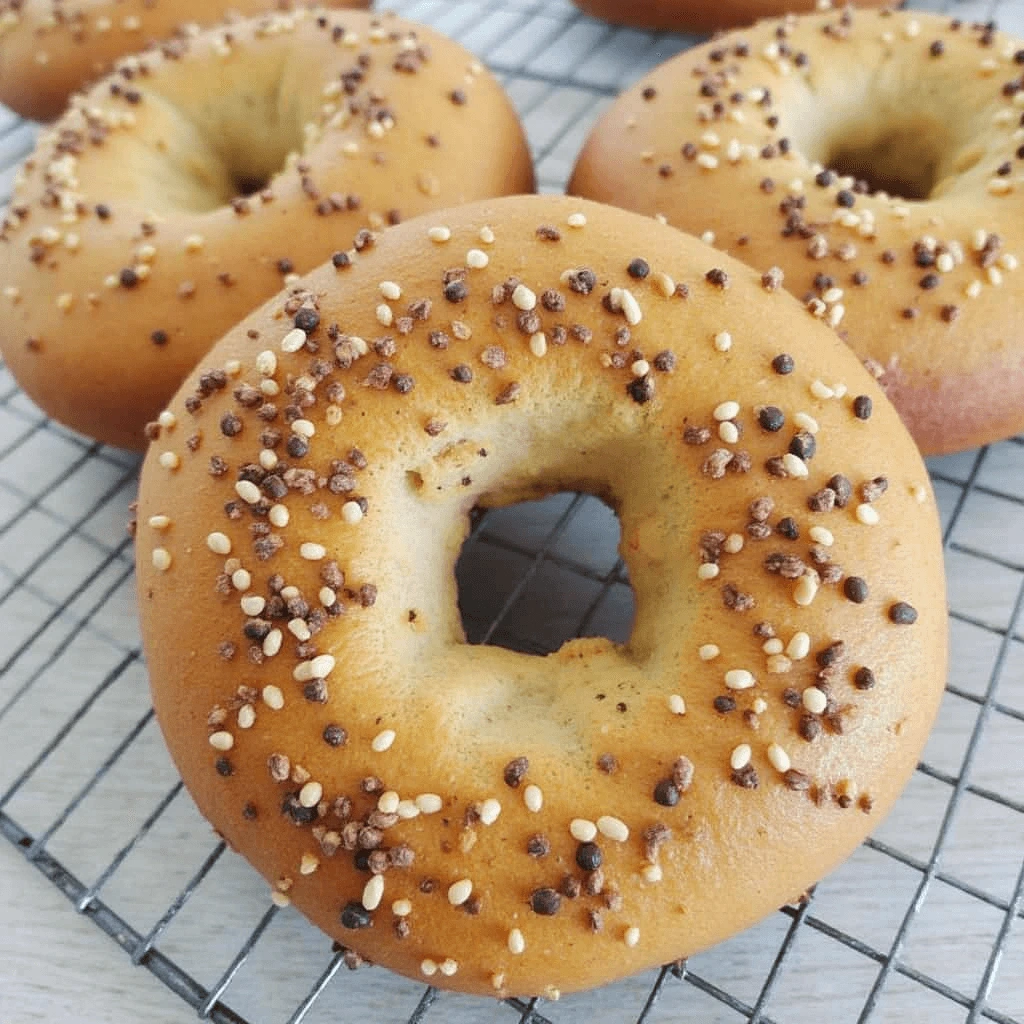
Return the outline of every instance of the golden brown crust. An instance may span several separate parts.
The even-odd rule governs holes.
[[[696,951],[759,919],[835,866],[879,822],[915,765],[943,689],[946,625],[939,530],[925,468],[893,409],[847,349],[783,291],[769,292],[749,269],[682,234],[617,210],[559,196],[478,203],[389,230],[348,269],[321,268],[233,329],[183,387],[143,469],[136,548],[142,623],[157,712],[175,760],[204,814],[277,890],[343,944],[399,972],[470,992],[526,995],[584,988]],[[576,640],[546,659],[463,642],[453,569],[473,506],[503,504],[571,487],[602,494],[617,510],[638,612],[629,644]],[[580,847],[597,823],[601,871]],[[815,398],[819,378],[850,388],[842,397]],[[470,880],[469,901],[452,905],[449,887]]]
[[[29,395],[50,414],[78,430],[120,447],[143,447],[145,423],[156,415],[211,343],[289,279],[358,244],[361,231],[471,199],[533,190],[532,161],[517,117],[500,85],[467,51],[431,30],[390,16],[314,11],[258,18],[166,47],[101,83],[44,135],[18,182],[0,246],[0,288],[4,289],[0,342],[5,360]],[[272,174],[268,187],[243,200],[231,197]],[[253,117],[261,121],[258,146],[249,128]]]
[[[666,218],[673,225],[702,236],[761,270],[781,267],[787,288],[819,311],[876,371],[925,454],[949,452],[1002,438],[1024,429],[1024,346],[1019,326],[1024,310],[1018,262],[1024,250],[1024,44],[981,26],[960,25],[938,15],[859,12],[766,23],[719,39],[668,62],[618,100],[595,130],[578,161],[570,191]],[[825,171],[825,164],[856,174],[871,170],[891,187],[928,197],[904,202],[879,193],[862,194],[852,180]]]
[[[617,24],[649,29],[709,33],[717,30],[747,25],[757,20],[791,13],[798,14],[822,9],[820,0],[692,0],[642,0],[636,3],[625,0],[574,0],[577,6],[590,15]],[[892,0],[856,0],[856,7],[868,7],[893,6]]]
[[[1,0],[0,5],[0,101],[24,117],[47,122],[60,115],[71,95],[109,72],[118,59],[139,52],[154,43],[214,25],[228,17],[258,15],[271,10],[291,10],[296,4],[290,0],[229,0],[225,2],[196,2],[192,0],[73,0],[69,3],[52,0]],[[326,0],[323,6],[345,8],[369,6],[369,0]]]

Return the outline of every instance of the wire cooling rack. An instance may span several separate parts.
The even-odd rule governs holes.
[[[292,912],[271,907],[266,888],[242,861],[224,850],[194,809],[164,752],[149,704],[135,618],[131,550],[124,527],[137,473],[137,459],[83,440],[42,418],[3,369],[0,388],[0,832],[88,918],[130,957],[205,1018],[225,1024],[340,1022],[685,1022],[750,1024],[1024,1022],[1024,799],[1020,784],[1024,729],[1024,438],[930,463],[945,528],[953,652],[950,680],[935,733],[901,803],[870,840],[810,896],[708,953],[588,995],[503,1004],[444,994],[371,967],[349,974],[353,961]],[[546,653],[574,634],[599,633],[621,640],[628,634],[633,598],[616,550],[619,529],[613,515],[594,498],[566,494],[478,519],[459,566],[460,599],[471,640]],[[538,161],[542,189],[560,190],[589,126],[618,90],[694,39],[613,29],[579,15],[566,0],[397,0],[392,6],[461,40],[499,72],[524,117]],[[1001,23],[1024,36],[1024,1],[922,0],[915,5]],[[32,147],[34,128],[0,111],[0,199],[8,195],[16,163]]]

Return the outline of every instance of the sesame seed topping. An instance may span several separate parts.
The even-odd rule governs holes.
[[[751,688],[756,685],[756,681],[752,673],[744,669],[734,669],[726,672],[724,678],[726,687],[733,690],[742,690]]]
[[[619,302],[624,316],[630,326],[637,326],[642,320],[642,312],[639,304],[632,292],[627,289],[613,289],[613,295],[618,291]]]
[[[880,520],[880,515],[875,507],[867,503],[861,503],[856,508],[856,517],[859,522],[865,525],[876,525]]]
[[[807,633],[802,631],[794,634],[789,643],[786,649],[787,656],[793,660],[801,660],[807,656],[810,650],[810,638]]]
[[[439,795],[427,793],[417,796],[414,801],[415,805],[419,808],[420,812],[427,815],[439,812],[443,806],[443,800]]]
[[[384,875],[375,875],[365,884],[363,892],[361,902],[364,907],[367,911],[373,911],[379,907],[383,897],[384,889]]]
[[[802,702],[807,711],[813,714],[820,715],[824,713],[827,707],[828,701],[826,694],[820,689],[812,686],[804,689],[802,693]]]
[[[255,504],[259,502],[262,496],[259,487],[251,481],[247,480],[240,480],[235,485],[235,492],[244,501],[248,504]]]
[[[377,802],[377,809],[384,813],[389,814],[396,813],[400,802],[399,794],[392,789],[381,794]]]
[[[727,331],[722,331],[715,335],[714,340],[714,346],[716,350],[721,353],[727,352],[731,349],[733,342],[731,334]]]
[[[447,893],[448,902],[453,906],[460,906],[466,903],[469,899],[473,890],[473,884],[471,880],[467,878],[463,878],[450,886]]]
[[[793,415],[793,422],[795,426],[813,435],[817,434],[820,428],[817,420],[812,417],[808,414],[803,412],[798,412]]]
[[[302,642],[309,640],[312,635],[305,620],[300,618],[294,618],[288,622],[288,629],[290,633]]]
[[[487,798],[480,806],[478,811],[480,822],[486,826],[494,825],[501,813],[502,808],[500,803],[497,799],[491,798]]]
[[[305,346],[307,339],[306,332],[298,328],[294,328],[284,336],[281,342],[281,348],[284,353],[294,353],[299,351]]]
[[[322,545],[310,542],[307,542],[300,545],[300,556],[304,559],[310,561],[318,561],[324,559],[327,553],[326,548]]]
[[[161,547],[152,550],[152,565],[157,571],[164,572],[170,569],[172,562],[172,556],[168,550]]]
[[[161,467],[170,471],[178,469],[180,465],[180,457],[174,451],[165,451],[159,455],[158,461]]]
[[[270,350],[263,350],[257,357],[255,365],[258,372],[265,377],[272,377],[276,373],[277,367],[277,358],[275,353]]]
[[[364,515],[361,505],[355,501],[348,501],[342,506],[341,513],[343,521],[349,525],[356,525],[363,519]]]
[[[777,743],[773,743],[768,746],[767,755],[770,763],[780,774],[784,774],[791,769],[791,761],[787,752]]]
[[[739,771],[745,767],[750,763],[752,755],[752,750],[749,744],[740,744],[732,750],[730,757],[730,765],[733,771]]]
[[[298,681],[308,681],[315,678],[325,678],[336,668],[336,661],[333,656],[324,654],[305,662],[299,663],[293,671],[294,678]]]
[[[428,231],[428,237],[432,242],[439,243],[443,243],[448,242],[451,238],[451,232],[449,228],[445,226],[433,226]]]
[[[713,563],[703,563],[698,567],[697,574],[699,580],[706,581],[717,578],[720,572],[719,564]]]
[[[531,784],[526,786],[523,792],[524,803],[528,810],[534,813],[539,813],[543,805],[543,794],[541,789],[535,785]]]
[[[809,475],[809,471],[805,462],[798,456],[790,452],[786,452],[782,457],[782,461],[783,467],[788,474],[796,478],[807,478]]]
[[[218,731],[211,734],[209,738],[209,745],[220,752],[226,752],[231,750],[234,745],[234,738],[231,733],[224,731]]]
[[[537,295],[530,289],[522,284],[518,284],[515,288],[511,296],[513,304],[520,310],[524,312],[528,312],[534,310],[537,304]]]
[[[397,917],[404,917],[409,916],[412,912],[412,904],[410,900],[402,898],[394,901],[391,906],[392,913]]]
[[[154,515],[149,518],[148,525],[155,530],[162,531],[170,527],[171,523],[170,517],[163,515]]]
[[[698,655],[702,661],[711,661],[718,657],[720,653],[720,649],[717,644],[709,644],[701,645],[698,651]]]
[[[584,819],[573,819],[570,823],[569,828],[570,834],[573,838],[582,843],[590,843],[595,839],[598,834],[598,827],[594,822]]]
[[[267,685],[262,690],[261,695],[264,703],[272,710],[281,710],[284,706],[284,699],[283,692],[276,685]]]
[[[624,941],[627,947],[633,948],[637,946],[640,940],[640,927],[632,926],[627,928],[624,934]]]
[[[401,800],[398,805],[395,812],[401,820],[410,820],[419,816],[421,812],[414,802],[409,800]]]
[[[683,716],[686,712],[686,704],[684,698],[678,694],[671,694],[668,699],[668,704],[669,710],[674,714]]]
[[[280,652],[283,641],[283,635],[281,629],[272,629],[267,635],[263,642],[262,646],[263,654],[267,657],[274,657]]]
[[[375,752],[379,753],[384,752],[390,749],[396,738],[396,734],[394,730],[383,730],[374,737],[371,743],[371,749]]]
[[[466,263],[469,268],[478,270],[486,268],[489,263],[489,256],[483,251],[479,249],[471,249],[467,252],[466,259]]]
[[[826,547],[831,547],[834,543],[834,537],[831,531],[822,526],[815,526],[810,529],[809,534],[810,539],[816,543]]]
[[[793,594],[795,603],[801,606],[809,606],[814,600],[819,588],[819,584],[817,575],[808,573],[798,579]]]
[[[624,842],[628,840],[629,836],[629,830],[625,823],[619,819],[612,816],[605,815],[598,818],[596,824],[597,828],[600,833],[608,838],[618,842]]]
[[[272,525],[282,529],[287,526],[290,520],[290,513],[286,506],[282,504],[275,504],[270,509],[268,513],[268,518]]]
[[[423,974],[428,977],[434,976],[438,970],[438,964],[433,960],[425,957],[420,964],[420,969]]]
[[[736,444],[740,438],[739,430],[735,423],[728,421],[720,422],[718,431],[720,439],[725,443],[730,444]]]
[[[507,944],[510,953],[514,955],[520,955],[525,951],[526,945],[524,937],[520,929],[514,928],[508,933]]]
[[[587,223],[586,215],[576,212],[569,215],[567,219],[567,224],[571,227],[579,229],[585,227]]]
[[[313,781],[309,781],[303,785],[299,793],[298,799],[301,806],[307,808],[312,808],[317,806],[323,796],[323,787],[319,782]]]

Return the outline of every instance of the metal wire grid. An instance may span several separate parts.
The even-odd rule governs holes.
[[[4,749],[17,729],[38,732],[40,743],[0,770],[0,833],[129,955],[207,1019],[224,1023],[367,1019],[367,1004],[406,1022],[511,1019],[527,1024],[582,1020],[799,1022],[819,1019],[822,995],[834,1021],[1024,1022],[1024,842],[1024,804],[999,760],[1019,751],[1024,731],[1024,438],[932,464],[932,478],[943,510],[955,662],[938,731],[948,742],[918,766],[916,818],[897,812],[864,847],[861,868],[870,886],[871,915],[886,917],[886,927],[847,926],[848,907],[828,899],[831,883],[720,949],[589,996],[558,1002],[508,1000],[504,1014],[494,1004],[441,994],[372,969],[335,982],[347,958],[296,917],[255,901],[251,874],[209,838],[162,754],[147,700],[133,611],[131,549],[122,525],[137,469],[137,459],[86,441],[43,419],[3,370],[0,374],[0,738]],[[476,522],[460,563],[460,591],[469,638],[538,653],[554,649],[568,635],[598,633],[621,639],[628,630],[632,603],[613,517],[593,497],[562,495],[541,504],[486,514]],[[392,6],[465,42],[502,75],[532,135],[542,189],[560,189],[588,126],[616,90],[692,40],[611,29],[577,15],[566,0],[400,0]],[[929,963],[913,934],[941,891],[940,909],[988,914],[986,941],[959,943]],[[223,899],[246,904],[253,922],[231,941],[204,924],[201,972],[187,965],[187,939],[175,940],[175,929],[205,904],[216,913]],[[79,867],[75,858],[95,831],[90,810],[107,787],[126,805],[113,855]],[[8,196],[14,167],[32,145],[33,127],[0,113],[0,195]],[[304,965],[277,1003],[258,983],[261,955],[274,941]],[[986,879],[956,851],[958,818],[990,829],[993,854]],[[1024,35],[1024,4],[992,1],[920,3],[915,6],[954,10],[968,18],[1000,17]],[[174,887],[135,907],[126,893],[155,887],[168,870]],[[181,849],[167,849],[166,822],[176,814]],[[857,963],[854,985],[835,972],[845,957]],[[228,897],[213,894],[217,873],[226,871]],[[975,970],[962,969],[971,951]]]

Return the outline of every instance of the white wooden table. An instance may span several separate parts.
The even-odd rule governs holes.
[[[425,989],[372,968],[351,974],[332,958],[328,943],[291,910],[269,915],[266,888],[238,858],[218,851],[211,832],[182,793],[151,720],[135,622],[126,508],[134,492],[134,458],[92,446],[47,423],[0,370],[0,871],[0,1024],[45,1021],[178,1023],[193,1019],[196,1011],[131,959],[10,843],[14,827],[46,840],[39,863],[61,862],[101,903],[122,918],[121,946],[137,946],[199,872],[203,881],[152,944],[204,991],[217,987],[243,943],[263,921],[267,927],[222,999],[252,1024],[287,1021],[326,969],[336,971],[306,1021],[407,1021]],[[668,976],[649,1021],[733,1024],[750,1017],[735,1008],[756,1006],[781,950],[782,961],[763,1012],[780,1024],[858,1021],[874,985],[881,993],[871,1023],[952,1024],[977,1019],[957,999],[973,1002],[999,949],[1002,959],[985,1003],[996,1020],[1024,1021],[1024,909],[1021,905],[1024,809],[1020,767],[1024,730],[1024,438],[931,464],[947,528],[953,665],[937,729],[902,802],[869,843],[822,885],[798,924],[782,913],[690,963],[695,984]],[[461,39],[500,72],[522,112],[538,156],[542,188],[560,189],[585,134],[614,91],[690,41],[608,28],[577,15],[566,0],[403,0],[393,6]],[[471,631],[489,622],[543,547],[549,552],[500,624],[501,643],[548,646],[573,631],[597,595],[604,595],[587,629],[618,638],[629,628],[629,588],[615,575],[617,526],[600,503],[563,497],[487,517],[462,584]],[[659,974],[653,972],[603,991],[536,1008],[554,1023],[636,1021]],[[442,995],[426,1021],[515,1021],[521,1014],[493,1003]],[[964,18],[986,19],[997,9],[1001,21],[1024,37],[1024,0],[970,0],[950,5]],[[9,166],[30,147],[34,130],[0,114],[0,168]],[[0,172],[0,199],[10,186],[10,170]],[[921,0],[915,6],[944,9],[946,0]]]

